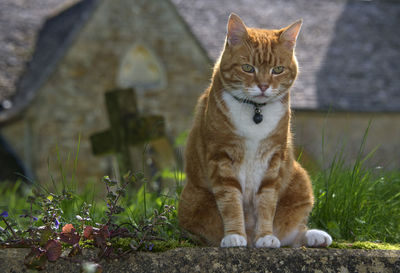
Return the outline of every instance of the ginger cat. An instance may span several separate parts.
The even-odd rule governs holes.
[[[228,21],[225,47],[214,68],[211,85],[199,99],[193,127],[189,135],[185,154],[187,181],[181,196],[178,214],[180,226],[206,245],[226,247],[247,246],[274,248],[282,246],[299,246],[304,245],[312,247],[327,246],[332,242],[330,235],[321,230],[307,230],[307,219],[313,205],[313,195],[310,179],[307,173],[294,159],[291,136],[289,90],[297,76],[298,67],[294,52],[295,44],[302,22],[298,21],[287,27],[279,30],[249,29],[237,15],[231,14]]]

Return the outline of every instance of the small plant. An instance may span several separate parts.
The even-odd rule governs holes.
[[[126,197],[128,188],[131,183],[144,183],[145,179],[141,173],[126,175],[121,183],[106,176],[102,179],[106,189],[105,212],[103,217],[98,219],[100,223],[94,222],[92,204],[84,202],[80,204],[79,209],[75,215],[74,219],[69,219],[64,215],[63,206],[71,207],[71,203],[77,201],[75,193],[64,190],[59,194],[46,194],[36,191],[27,198],[29,208],[21,217],[25,219],[25,225],[12,220],[9,216],[8,211],[3,211],[0,215],[0,222],[4,222],[5,228],[0,229],[0,246],[7,247],[31,247],[31,252],[25,257],[25,263],[28,268],[35,269],[43,269],[47,261],[56,261],[61,255],[64,248],[69,257],[74,256],[82,252],[82,247],[93,247],[98,249],[98,259],[121,256],[133,251],[142,250],[152,251],[156,241],[167,241],[168,231],[177,227],[172,227],[171,220],[176,214],[175,206],[161,202],[159,209],[154,209],[152,214],[147,217],[142,217],[135,221],[129,217],[124,207],[131,209],[131,206],[124,206],[120,203],[127,201]],[[140,196],[148,194],[139,192]],[[144,209],[148,209],[145,202]]]

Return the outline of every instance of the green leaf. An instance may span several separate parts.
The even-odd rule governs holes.
[[[40,234],[40,240],[39,244],[42,246],[46,245],[53,233],[53,232],[50,226],[42,226],[41,228],[40,226],[38,230]]]

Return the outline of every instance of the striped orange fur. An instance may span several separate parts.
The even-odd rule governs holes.
[[[180,198],[178,214],[180,226],[206,245],[229,247],[240,246],[250,246],[276,248],[285,245],[328,246],[332,241],[328,233],[318,230],[307,230],[307,219],[313,205],[313,197],[311,184],[308,174],[294,159],[290,126],[290,101],[289,90],[296,78],[298,70],[297,62],[294,53],[295,44],[302,22],[298,21],[283,29],[273,30],[258,29],[246,27],[242,20],[235,14],[231,14],[228,22],[225,46],[219,59],[215,65],[210,87],[202,95],[198,102],[193,126],[189,135],[185,155],[187,181]],[[258,124],[252,119],[256,111],[261,111],[262,121]]]

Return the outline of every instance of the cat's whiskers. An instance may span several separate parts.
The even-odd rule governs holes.
[[[243,115],[247,113],[249,107],[251,107],[252,106],[245,102],[247,101],[251,101],[251,96],[248,95],[248,89],[242,87],[242,88],[235,90],[237,94],[234,94],[235,97],[239,99],[240,109],[239,115]]]
[[[237,102],[240,103],[240,109],[239,115],[245,114],[246,109],[250,106],[244,102],[252,99],[245,93],[245,88],[241,85],[233,84],[229,84],[231,85],[226,85],[217,91],[217,92],[222,94],[222,93],[226,92],[231,94],[231,95],[236,97],[240,99],[241,100]],[[222,96],[216,98],[218,105],[221,107],[222,104],[226,104]]]
[[[239,88],[235,88],[233,84],[229,84],[231,85],[226,85],[221,88],[217,90],[216,90],[215,94],[223,94],[224,92],[228,92],[232,93],[236,91],[238,91],[243,88],[240,86]],[[224,104],[225,106],[225,102],[222,96],[215,96],[215,99],[219,108],[222,110],[226,110],[223,107]],[[239,96],[243,96],[243,94],[244,93],[240,92]]]

